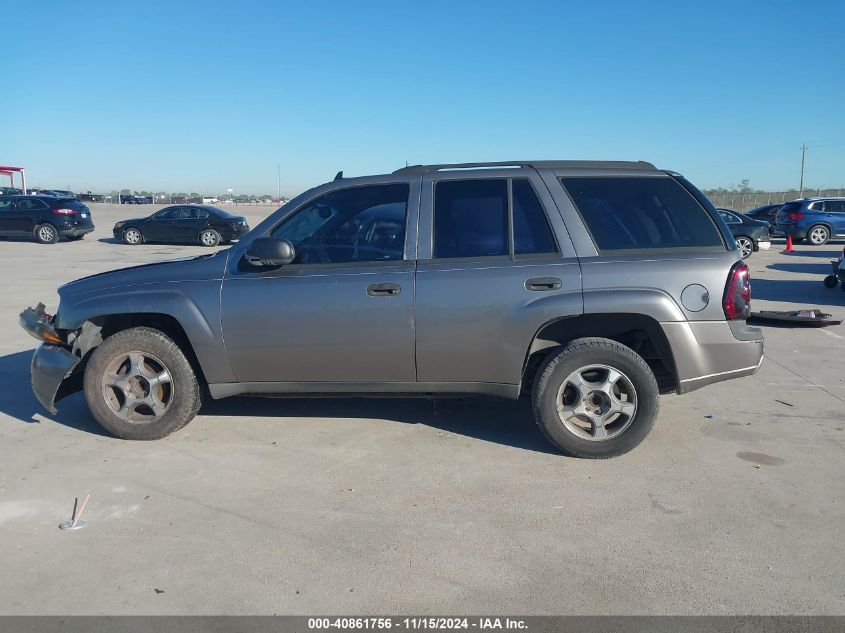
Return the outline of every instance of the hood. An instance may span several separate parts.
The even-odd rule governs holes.
[[[124,220],[120,220],[114,224],[138,223],[144,222],[148,219],[145,217],[140,217],[136,218],[132,218]]]
[[[58,292],[60,298],[117,288],[122,288],[147,284],[195,281],[203,281],[215,279],[222,279],[227,261],[229,248],[209,254],[134,266],[96,274],[70,282],[59,287]]]

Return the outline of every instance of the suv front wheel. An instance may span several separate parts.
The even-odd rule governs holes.
[[[631,349],[613,340],[601,338],[583,338],[572,341],[556,353],[552,353],[539,370],[533,393],[533,407],[536,420],[542,432],[555,446],[568,455],[585,458],[608,458],[628,452],[642,442],[653,426],[659,409],[659,390],[654,375],[644,360]]]
[[[100,424],[111,433],[122,439],[145,440],[160,439],[180,429],[193,419],[201,405],[200,387],[192,366],[178,345],[161,331],[146,327],[137,327],[121,331],[107,338],[92,354],[84,372],[84,392],[89,409]]]

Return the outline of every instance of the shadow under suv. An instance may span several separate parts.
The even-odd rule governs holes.
[[[233,247],[199,258],[140,266],[87,277],[60,287],[57,314],[47,315],[42,304],[21,314],[21,324],[42,343],[32,361],[32,385],[39,402],[55,413],[54,401],[82,388],[91,413],[109,432],[126,439],[154,440],[180,429],[198,413],[204,394],[216,399],[239,394],[281,395],[486,394],[509,398],[530,396],[539,428],[561,452],[599,459],[628,451],[644,439],[657,417],[660,393],[686,393],[715,382],[754,374],[763,359],[762,331],[747,325],[751,280],[730,232],[712,204],[682,176],[643,162],[532,161],[526,162],[415,166],[378,176],[341,178],[303,193],[276,211]]]
[[[805,240],[814,245],[823,245],[830,239],[836,237],[845,237],[845,198],[806,198],[787,202],[778,210],[775,221],[776,232],[792,237],[793,241],[798,242]]]

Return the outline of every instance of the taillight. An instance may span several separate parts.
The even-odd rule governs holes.
[[[801,212],[791,212],[787,214],[788,218],[793,221],[797,221],[802,219],[806,216]]]
[[[723,300],[723,306],[724,312],[728,320],[746,319],[750,312],[751,290],[751,283],[749,270],[747,265],[742,262],[738,262],[731,270],[729,276]]]
[[[64,208],[59,208],[52,211],[56,214],[63,215],[75,215],[77,214],[76,210]]]

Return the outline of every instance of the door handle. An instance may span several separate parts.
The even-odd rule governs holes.
[[[544,291],[560,289],[562,286],[561,278],[551,277],[539,277],[537,278],[531,278],[525,281],[525,286],[527,290],[536,291]]]
[[[382,283],[378,284],[372,284],[368,286],[366,290],[368,295],[373,297],[380,296],[394,296],[400,294],[401,290],[400,285],[392,283]]]

